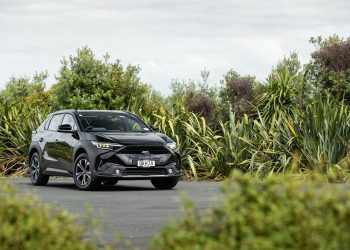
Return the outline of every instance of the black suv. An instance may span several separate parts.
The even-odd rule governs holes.
[[[84,190],[90,190],[102,183],[106,185],[115,185],[118,181],[124,179],[133,180],[148,179],[158,189],[171,189],[176,185],[181,175],[180,167],[181,161],[179,152],[174,141],[164,134],[158,133],[156,127],[146,124],[138,117],[127,111],[66,110],[51,113],[32,135],[32,140],[29,151],[29,165],[31,181],[34,185],[46,185],[50,176],[68,176],[73,177],[77,188]]]

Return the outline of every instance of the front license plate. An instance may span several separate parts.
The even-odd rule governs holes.
[[[147,160],[140,160],[137,162],[137,166],[140,167],[154,167],[155,165],[155,161]]]

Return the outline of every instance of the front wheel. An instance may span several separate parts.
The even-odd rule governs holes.
[[[39,155],[36,151],[31,157],[29,162],[30,172],[31,181],[33,185],[42,186],[47,184],[49,179],[49,176],[47,175],[43,175],[42,170],[40,164],[40,160]]]
[[[92,171],[92,166],[90,166],[90,165],[87,154],[82,154],[77,157],[77,158],[75,162],[74,171],[74,176],[73,174],[74,181],[77,187],[82,190],[92,190],[98,186],[101,180],[97,179],[93,179],[91,169]]]
[[[170,189],[174,188],[177,184],[179,180],[179,178],[177,177],[167,177],[169,178],[152,179],[151,182],[156,189],[164,190],[169,189]]]

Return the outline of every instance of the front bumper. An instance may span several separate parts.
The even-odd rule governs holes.
[[[135,146],[131,147],[129,146],[99,156],[97,160],[97,166],[95,170],[95,174],[97,177],[104,178],[131,179],[151,179],[169,177],[181,177],[180,162],[180,158],[177,153],[164,147],[144,147],[146,146],[139,147]],[[155,161],[156,165],[155,167],[137,167],[137,160],[144,160],[146,159]],[[149,155],[145,155],[140,152],[149,151]]]
[[[97,169],[96,174],[97,177],[106,178],[111,178],[111,177],[119,179],[148,179],[168,177],[181,177],[181,171],[177,169],[176,165],[173,163],[163,167],[127,167],[120,165],[112,163],[106,163],[102,165],[102,168]]]

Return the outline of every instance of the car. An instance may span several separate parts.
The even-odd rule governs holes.
[[[130,112],[126,111],[90,110],[62,110],[49,114],[45,120],[32,134],[32,139],[29,150],[29,166],[31,183],[35,185],[47,185],[50,176],[64,176],[73,177],[76,186],[82,190],[91,190],[101,185],[114,185],[120,180],[150,180],[156,189],[171,189],[176,186],[181,176],[181,158],[180,153],[175,142],[166,135],[158,132],[158,128],[152,125],[148,125],[138,117]]]

